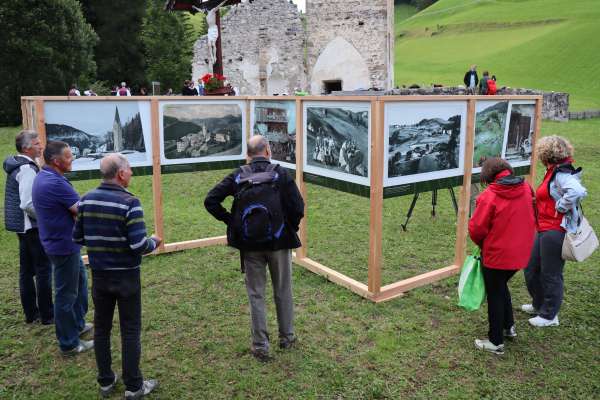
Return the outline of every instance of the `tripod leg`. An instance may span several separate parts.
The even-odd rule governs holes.
[[[433,189],[432,192],[432,208],[431,215],[434,219],[436,217],[436,213],[437,197],[437,189]]]
[[[407,225],[410,219],[415,206],[419,196],[419,194],[420,193],[416,192],[413,197],[412,201],[407,214],[405,223],[400,225],[405,232],[407,229]]]
[[[455,211],[456,215],[458,214],[458,206],[454,190],[453,191],[453,187],[450,187],[448,188],[451,198]]]

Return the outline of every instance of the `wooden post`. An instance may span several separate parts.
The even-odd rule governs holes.
[[[152,140],[152,158],[153,172],[152,181],[154,213],[154,233],[164,241],[158,248],[158,252],[164,252],[166,239],[164,236],[164,226],[163,213],[161,167],[160,152],[161,145],[160,141],[159,122],[159,106],[157,98],[153,98],[151,101],[151,118]]]
[[[304,212],[304,218],[301,220],[298,233],[302,246],[296,250],[296,258],[303,259],[307,257],[307,215],[308,211],[307,200],[307,192],[305,183],[303,177],[304,143],[303,120],[303,101],[296,97],[296,179],[296,184],[305,203]]]
[[[45,148],[47,141],[45,125],[44,105],[44,101],[40,99],[35,100],[36,116],[36,121],[34,121],[35,126],[33,127],[36,131],[38,133],[41,145]]]
[[[542,107],[543,99],[537,99],[535,105],[535,123],[534,132],[531,145],[532,146],[531,161],[529,174],[527,178],[528,183],[533,187],[535,187],[536,174],[537,166],[537,156],[536,145],[540,135],[541,131]]]
[[[254,110],[252,109],[251,104],[252,106],[252,101],[247,99],[246,101],[245,99],[246,117],[246,141],[248,141],[253,134],[253,128],[251,125],[251,116]],[[247,149],[242,149],[243,152]]]
[[[384,118],[384,104],[377,100],[371,100],[371,139],[370,192],[370,224],[369,241],[370,245],[368,271],[368,288],[370,292],[377,296],[381,289],[382,249],[383,189],[384,145],[383,141],[384,135],[383,122]]]
[[[28,120],[27,109],[28,105],[28,101],[21,98],[21,103],[22,123],[22,129],[29,129]]]
[[[467,117],[466,136],[464,160],[464,171],[463,184],[460,192],[459,201],[459,207],[457,219],[456,239],[455,248],[455,257],[454,264],[460,268],[464,262],[466,255],[466,251],[468,231],[468,223],[470,207],[470,203],[471,181],[473,164],[474,142],[475,120],[475,100],[469,99],[467,105]]]

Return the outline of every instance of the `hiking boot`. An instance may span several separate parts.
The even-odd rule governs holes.
[[[285,350],[293,348],[297,343],[297,337],[295,336],[290,340],[280,340],[279,344],[279,348]]]
[[[536,316],[536,317],[529,319],[529,322],[532,326],[539,327],[559,326],[559,321],[557,316],[556,316],[552,319],[551,320],[543,318],[540,316]]]
[[[112,383],[106,386],[100,386],[100,395],[103,397],[108,397],[111,395],[115,388],[117,383],[118,378],[117,374],[115,374],[114,379]]]
[[[515,330],[515,325],[513,325],[508,329],[504,329],[503,332],[504,337],[509,338],[513,338],[517,337],[516,328]]]
[[[158,381],[154,379],[144,380],[142,387],[138,391],[132,392],[126,390],[124,395],[126,400],[140,399],[150,393],[158,387]]]
[[[89,332],[93,329],[93,324],[91,323],[85,323],[84,327],[83,328],[79,333],[79,336],[82,336]]]
[[[523,304],[520,309],[524,312],[531,315],[536,315],[538,314],[538,310],[535,309],[532,304]]]
[[[69,350],[63,351],[62,349],[61,351],[64,356],[70,356],[77,355],[77,354],[85,352],[94,348],[94,342],[95,341],[92,340],[88,341],[80,341],[78,345],[74,348]]]
[[[266,363],[272,361],[272,357],[269,354],[268,350],[260,349],[251,349],[251,352],[255,359],[256,359],[260,362]]]
[[[479,349],[490,352],[494,354],[500,355],[504,354],[504,344],[496,345],[498,346],[495,345],[487,339],[476,339],[475,342],[475,346]]]

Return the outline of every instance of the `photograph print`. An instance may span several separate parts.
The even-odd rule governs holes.
[[[391,186],[423,181],[439,179],[461,175],[463,171],[464,143],[466,115],[466,102],[441,102],[408,102],[386,103],[385,108],[385,142],[387,146],[384,176],[386,186]]]
[[[171,102],[161,102],[160,128],[162,145],[162,161],[165,165],[242,159],[245,142],[243,107],[243,103],[239,101]]]
[[[267,138],[269,142],[273,159],[285,167],[295,169],[296,165],[296,105],[295,101],[253,101],[252,130],[253,135],[259,134]]]
[[[510,116],[508,132],[506,136],[505,154],[504,158],[514,166],[530,165],[533,140],[533,136],[535,124],[535,104],[528,104],[511,102]]]
[[[484,160],[491,157],[502,157],[503,146],[507,125],[507,121],[508,101],[477,101],[476,106],[475,132],[474,145],[473,168],[479,168]]]
[[[307,172],[368,186],[370,183],[369,179],[370,147],[370,103],[326,102],[310,102],[305,104],[304,110],[305,122],[305,139],[304,168]]]
[[[73,171],[99,170],[99,160],[105,155],[112,153],[120,153],[128,159],[132,167],[152,165],[150,126],[150,107],[149,102],[126,101],[46,101],[44,108],[47,140],[59,140],[68,143],[71,148],[74,159],[72,166]]]

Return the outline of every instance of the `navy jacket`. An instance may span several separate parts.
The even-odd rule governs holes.
[[[20,194],[20,187],[17,177],[23,165],[31,168],[36,175],[39,171],[39,167],[35,162],[25,157],[17,155],[8,157],[3,163],[3,167],[7,175],[5,190],[4,214],[5,218],[5,226],[6,230],[23,234],[26,230],[37,227],[36,222],[32,215],[28,215],[26,210],[20,208],[23,201]],[[26,220],[30,220],[27,225]]]

